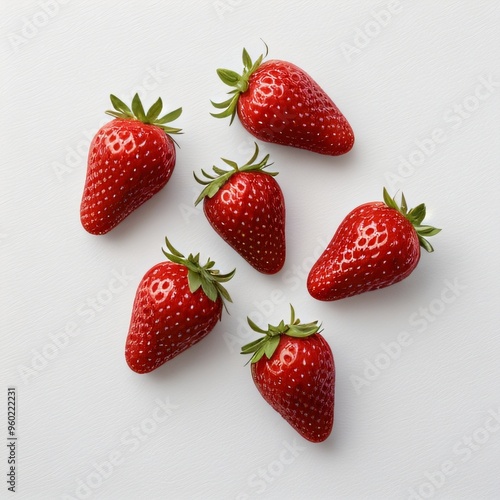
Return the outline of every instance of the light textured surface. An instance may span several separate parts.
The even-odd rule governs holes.
[[[498,459],[500,448],[498,236],[500,133],[500,6],[488,1],[461,2],[259,1],[224,0],[153,2],[31,0],[0,3],[1,116],[0,241],[2,276],[0,436],[6,435],[6,388],[14,384],[18,392],[18,460],[17,499],[304,499],[499,499]],[[263,49],[262,39],[270,46],[270,58],[286,59],[308,71],[324,88],[351,123],[357,137],[353,152],[337,159],[262,143],[261,152],[270,154],[287,204],[288,257],[284,269],[276,276],[259,275],[216,235],[193,202],[200,190],[191,173],[212,167],[222,156],[245,162],[252,154],[253,138],[238,124],[212,119],[209,99],[220,100],[227,90],[214,73],[217,67],[239,68],[244,45],[255,58]],[[78,215],[89,140],[106,118],[110,92],[128,101],[137,90],[148,106],[160,95],[169,109],[183,106],[177,166],[167,187],[106,236],[93,237],[81,228]],[[381,198],[384,184],[392,194],[403,189],[409,204],[427,203],[428,222],[444,229],[433,241],[436,253],[423,256],[417,269],[404,283],[337,303],[319,303],[306,294],[306,274],[345,214],[358,204]],[[227,286],[234,300],[229,313],[205,340],[150,375],[140,376],[127,369],[124,347],[136,285],[145,271],[163,258],[160,248],[165,234],[179,250],[212,257],[223,272],[237,267],[236,277]],[[258,394],[238,348],[252,338],[244,321],[248,314],[260,325],[287,317],[291,302],[303,321],[321,320],[337,364],[336,422],[330,440],[320,445],[305,442]],[[2,446],[0,470],[4,478],[7,471],[6,447]],[[8,498],[7,483],[2,479],[0,498]]]

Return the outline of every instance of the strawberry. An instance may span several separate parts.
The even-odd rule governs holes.
[[[420,258],[420,246],[430,253],[434,249],[425,238],[436,234],[441,230],[434,227],[422,224],[426,214],[426,208],[423,203],[408,211],[405,196],[401,195],[401,206],[392,198],[384,187],[383,195],[384,203],[376,201],[361,205],[351,211],[341,223],[327,247],[309,272],[307,283],[307,288],[311,296],[321,301],[333,301],[389,286],[406,278],[416,267]]]
[[[217,72],[222,82],[234,89],[228,93],[232,96],[224,102],[217,103],[212,101],[213,106],[223,111],[211,114],[218,118],[231,117],[231,124],[237,112],[243,127],[260,140],[310,150],[321,154],[334,156],[345,154],[354,146],[354,132],[346,119],[323,89],[305,72],[294,64],[279,60],[270,60],[263,63],[263,54],[254,63],[247,51],[243,49],[243,71],[241,75],[229,69],[218,69]]]
[[[282,321],[276,326],[268,325],[268,330],[261,329],[247,317],[250,328],[265,336],[248,344],[242,348],[242,354],[253,354],[251,360],[251,372],[254,383],[263,397],[294,429],[306,439],[312,442],[321,442],[327,439],[332,430],[334,417],[335,367],[331,348],[320,332],[320,327],[316,322],[301,324],[299,319],[295,319],[295,311],[291,305],[291,319],[289,325]]]
[[[174,142],[169,134],[181,133],[180,129],[165,125],[180,116],[182,107],[159,118],[162,108],[162,101],[160,97],[146,113],[137,93],[132,100],[132,110],[114,95],[110,96],[114,110],[105,112],[116,118],[101,127],[94,137],[90,145],[86,179],[81,203],[80,214],[81,223],[88,232],[96,235],[105,234],[115,227],[132,212],[163,188],[170,178],[174,169],[176,157]]]
[[[231,298],[222,283],[230,280],[236,271],[225,274],[221,274],[213,268],[214,262],[209,259],[205,265],[200,264],[200,256],[191,254],[186,258],[173,247],[166,238],[166,244],[169,252],[162,250],[169,261],[161,262],[150,269],[144,276],[139,284],[134,301],[130,326],[126,342],[125,357],[130,368],[137,373],[147,373],[154,370],[204,338],[215,326],[221,318],[224,300],[231,302]]]
[[[233,160],[221,159],[232,168],[227,171],[214,166],[213,170],[216,176],[211,175],[202,170],[206,180],[202,180],[195,175],[196,180],[205,186],[195,203],[196,204],[203,200],[204,212],[209,222],[218,234],[244,258],[247,262],[261,273],[270,274],[277,273],[284,265],[286,252],[285,231],[285,206],[282,190],[274,178],[278,173],[263,171],[268,165],[269,154],[256,163],[260,148],[255,143],[255,152],[249,161],[243,166],[239,167]]]

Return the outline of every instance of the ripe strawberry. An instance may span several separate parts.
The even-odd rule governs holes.
[[[86,180],[81,203],[80,216],[82,225],[89,233],[97,235],[109,232],[132,212],[163,188],[171,176],[175,165],[176,155],[174,142],[169,134],[181,133],[180,129],[165,125],[180,116],[182,107],[159,118],[162,108],[162,101],[160,97],[146,113],[137,93],[132,100],[132,110],[114,95],[110,96],[114,111],[106,111],[115,119],[101,127],[94,137],[90,145]]]
[[[166,238],[166,244],[169,252],[163,251],[170,262],[162,262],[151,268],[141,280],[136,293],[125,350],[126,361],[131,369],[138,373],[149,373],[204,338],[214,327],[221,318],[224,299],[231,302],[231,298],[221,283],[226,282],[231,279],[235,271],[225,274],[221,274],[213,268],[214,262],[209,259],[205,265],[199,263],[199,255],[190,255],[186,258],[174,248]]]
[[[260,151],[256,143],[253,157],[241,168],[234,161],[222,159],[232,170],[224,170],[214,166],[215,177],[201,170],[207,180],[201,180],[195,175],[196,180],[205,186],[195,204],[204,199],[204,211],[208,220],[217,233],[251,265],[261,273],[270,274],[277,273],[284,265],[286,252],[285,231],[285,207],[283,194],[274,177],[278,173],[263,171],[268,165],[269,154],[260,161],[254,164]]]
[[[335,368],[332,351],[328,343],[319,332],[320,328],[317,321],[301,325],[299,319],[295,319],[295,311],[291,305],[291,319],[288,325],[282,321],[276,326],[268,325],[268,330],[262,330],[248,318],[250,328],[266,336],[248,344],[242,348],[242,354],[254,353],[251,359],[251,371],[254,383],[265,400],[294,428],[306,439],[313,442],[320,442],[326,440],[332,431],[334,416]]]
[[[426,213],[425,205],[421,204],[409,211],[404,195],[401,196],[401,206],[390,196],[384,187],[383,196],[385,202],[371,202],[359,206],[349,213],[342,222],[325,250],[311,269],[307,281],[307,287],[311,296],[319,300],[330,301],[341,299],[365,292],[389,286],[406,278],[416,267],[420,258],[420,245],[428,252],[432,252],[433,248],[425,238],[436,234],[441,230],[422,223]]]
[[[341,155],[347,153],[354,145],[354,136],[351,126],[324,90],[303,70],[291,63],[279,60],[262,61],[265,56],[261,55],[254,63],[245,49],[243,49],[243,75],[227,69],[218,69],[217,73],[224,83],[234,88],[229,99],[220,103],[211,102],[215,108],[224,110],[211,115],[218,118],[231,117],[231,124],[237,112],[243,127],[260,140],[304,149],[327,155]]]

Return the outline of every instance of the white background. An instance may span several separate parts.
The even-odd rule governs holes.
[[[500,8],[496,2],[276,1],[223,0],[155,2],[29,0],[1,3],[1,194],[1,437],[6,435],[7,386],[18,387],[17,499],[181,499],[306,498],[371,499],[499,499],[498,461],[500,449],[498,237],[500,133]],[[219,81],[214,69],[224,67],[240,70],[243,46],[256,58],[263,50],[262,38],[269,46],[269,57],[292,61],[313,76],[339,106],[355,130],[356,144],[350,154],[337,158],[261,143],[262,152],[270,154],[286,199],[288,256],[284,269],[275,276],[259,275],[217,236],[193,201],[200,190],[191,173],[219,164],[221,156],[244,162],[252,155],[253,139],[239,124],[212,118],[210,101],[223,99],[228,88]],[[106,236],[87,235],[79,223],[79,205],[85,177],[87,146],[92,135],[106,120],[110,92],[129,102],[137,90],[148,107],[161,95],[167,111],[182,106],[177,166],[167,187]],[[310,298],[304,286],[307,273],[345,215],[358,204],[381,199],[384,184],[392,194],[403,189],[410,206],[426,202],[429,223],[444,228],[432,241],[436,252],[424,255],[410,278],[390,288],[334,303],[320,303]],[[212,333],[199,344],[149,375],[131,373],[124,360],[124,346],[136,286],[145,271],[164,258],[161,249],[165,234],[180,251],[214,258],[222,272],[237,267],[236,277],[227,286],[235,302]],[[244,325],[247,314],[263,326],[288,317],[291,302],[303,321],[321,320],[337,364],[336,419],[332,436],[321,445],[304,441],[258,394],[238,347],[254,338]],[[2,447],[0,498],[7,498],[7,448]]]

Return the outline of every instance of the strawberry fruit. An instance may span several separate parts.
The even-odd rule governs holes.
[[[173,247],[166,238],[167,251],[163,251],[168,260],[154,266],[146,273],[139,284],[134,301],[130,326],[126,342],[125,357],[130,368],[137,373],[149,373],[201,340],[212,330],[221,318],[224,300],[231,302],[231,298],[222,284],[230,280],[236,271],[221,275],[218,270],[213,269],[214,262],[209,259],[205,265],[200,265],[200,256],[191,254],[186,258]]]
[[[384,187],[383,194],[384,203],[376,201],[361,205],[351,211],[341,223],[327,247],[309,272],[307,283],[307,288],[311,296],[321,301],[333,301],[389,286],[406,278],[416,268],[421,254],[420,247],[431,253],[433,248],[426,238],[437,234],[441,230],[434,227],[422,224],[426,214],[426,208],[423,203],[408,211],[405,196],[401,195],[401,206],[392,198]]]
[[[209,222],[218,234],[252,266],[261,273],[270,274],[277,273],[284,265],[286,253],[285,228],[285,205],[282,190],[274,178],[278,173],[265,171],[268,166],[269,154],[257,162],[259,149],[255,143],[255,152],[248,162],[240,168],[233,160],[221,159],[232,169],[224,170],[215,166],[213,168],[215,175],[211,175],[202,170],[205,179],[200,179],[195,175],[196,180],[205,186],[195,203],[203,202],[204,212]]]
[[[241,75],[232,70],[224,69],[217,70],[220,79],[227,85],[235,88],[228,93],[232,96],[225,101],[218,103],[212,101],[213,106],[221,111],[211,114],[218,118],[231,117],[231,124],[237,114],[244,128],[257,138],[263,141],[286,145],[334,156],[345,154],[353,148],[354,140],[353,130],[347,120],[324,90],[305,72],[294,64],[279,60],[270,60],[263,63],[263,54],[254,63],[247,51],[243,49],[243,71]]]
[[[242,354],[252,354],[251,363],[251,372],[254,383],[265,400],[298,432],[306,439],[312,442],[323,442],[331,434],[334,418],[335,374],[334,358],[329,345],[320,332],[320,326],[315,322],[303,324],[295,316],[294,309],[291,305],[291,319],[289,325],[282,321],[276,326],[268,325],[267,331],[260,328],[248,318],[248,322],[251,328],[264,336],[242,347]]]
[[[174,142],[170,135],[180,133],[180,129],[171,127],[166,125],[180,116],[182,107],[161,117],[162,101],[160,97],[146,113],[137,93],[133,99],[131,109],[115,96],[111,94],[111,101],[114,109],[105,112],[116,118],[101,127],[92,140],[90,145],[86,179],[80,209],[80,217],[82,225],[89,233],[97,235],[108,233],[132,212],[163,188],[171,177],[175,165],[176,155]]]

